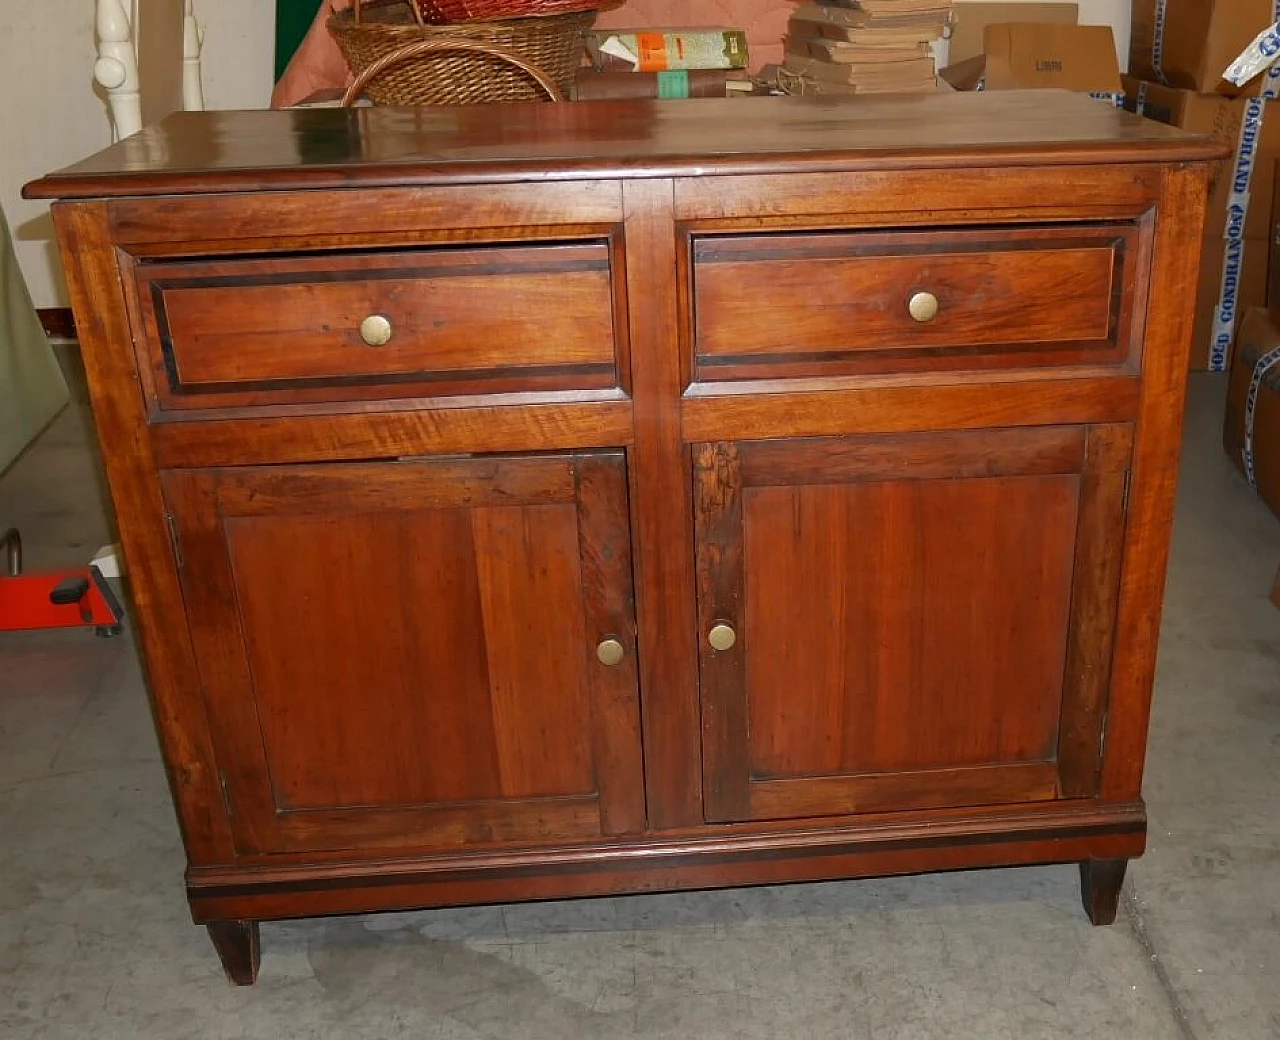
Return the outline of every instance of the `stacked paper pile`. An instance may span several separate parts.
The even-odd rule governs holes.
[[[790,93],[823,94],[916,93],[936,90],[935,65],[931,43],[944,35],[951,18],[951,0],[826,0],[799,4],[790,18],[785,44],[786,54],[781,80]]]

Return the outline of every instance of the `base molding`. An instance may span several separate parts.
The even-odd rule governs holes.
[[[712,828],[677,837],[646,837],[581,847],[503,852],[458,853],[376,861],[249,865],[188,870],[187,889],[195,921],[263,920],[496,903],[876,877],[962,869],[1126,859],[1143,854],[1146,838],[1145,813],[1140,805],[1042,812],[986,813],[927,826],[905,823],[781,832]]]

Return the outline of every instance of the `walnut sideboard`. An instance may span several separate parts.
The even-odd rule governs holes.
[[[180,114],[27,189],[53,208],[120,531],[157,726],[189,861],[187,895],[236,983],[256,978],[260,920],[338,913],[854,877],[1012,864],[1079,862],[1088,916],[1113,921],[1126,861],[1144,851],[1143,769],[1207,181],[1220,147],[1075,95],[1035,92],[873,100],[778,99]]]

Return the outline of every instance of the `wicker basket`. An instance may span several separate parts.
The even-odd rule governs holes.
[[[479,55],[504,62],[521,71],[543,91],[549,100],[557,102],[565,100],[565,96],[554,81],[550,80],[544,72],[520,57],[499,48],[469,40],[421,40],[407,44],[384,55],[357,75],[342,99],[342,107],[351,107],[361,96],[368,85],[396,65],[417,59],[448,54],[455,58],[460,55],[473,57]]]
[[[548,93],[533,77],[505,56],[513,56],[544,73],[564,95],[570,94],[576,70],[581,64],[586,32],[595,21],[595,11],[454,25],[424,25],[419,11],[410,3],[399,0],[393,5],[364,3],[364,10],[343,11],[332,16],[327,25],[356,76],[386,56],[409,44],[424,41],[478,43],[503,55],[474,49],[440,48],[431,54],[391,65],[369,82],[367,93],[376,104],[409,106],[429,104],[450,105],[545,99]]]
[[[526,17],[544,16],[598,10],[609,0],[412,0],[425,22],[439,24],[484,20],[501,20]]]

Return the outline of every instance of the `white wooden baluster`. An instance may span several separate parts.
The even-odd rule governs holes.
[[[186,0],[183,40],[183,106],[186,111],[204,111],[204,102],[201,71],[201,61],[204,31],[194,17],[194,0]]]
[[[136,44],[134,38],[137,19],[135,1],[132,21],[120,0],[97,0],[96,24],[99,46],[94,78],[106,89],[112,115],[115,140],[130,136],[142,128],[142,117]],[[186,0],[183,27],[183,108],[188,111],[202,111],[204,107],[201,64],[204,33],[194,15],[194,0]],[[118,545],[108,545],[99,550],[92,560],[106,578],[119,578],[123,571]]]
[[[118,140],[138,132],[142,125],[142,115],[136,50],[132,38],[132,25],[121,0],[97,0],[96,24],[98,39],[98,57],[95,67],[95,78],[106,90],[113,121],[114,137]]]

